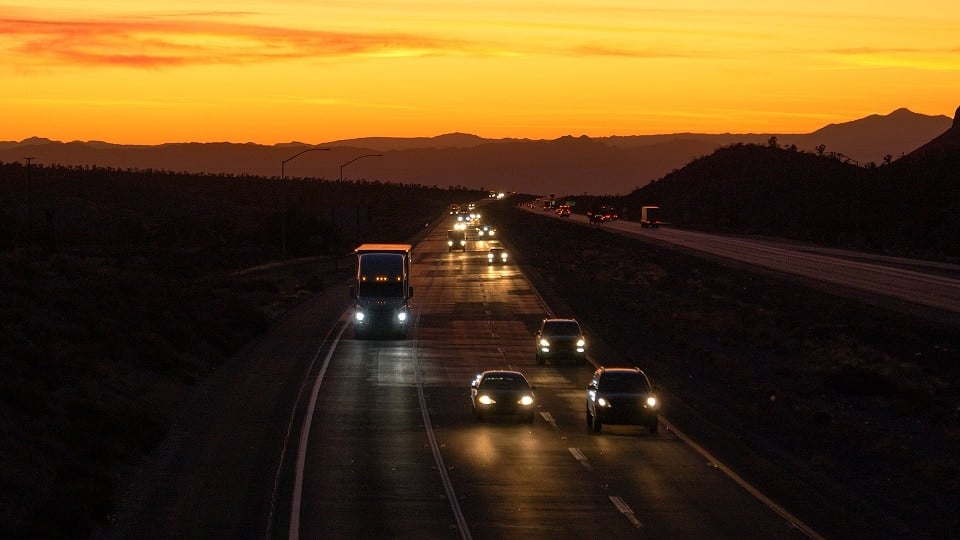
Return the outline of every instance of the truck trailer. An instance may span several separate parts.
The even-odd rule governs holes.
[[[350,290],[354,303],[354,314],[353,321],[355,338],[361,339],[372,335],[406,337],[410,323],[409,302],[413,295],[413,288],[410,284],[411,250],[412,246],[408,244],[363,244],[354,249],[357,256],[356,279]]]

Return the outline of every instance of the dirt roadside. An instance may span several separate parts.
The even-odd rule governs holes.
[[[277,466],[301,383],[321,341],[349,304],[345,270],[325,276],[328,286],[321,292],[303,301],[203,383],[179,411],[175,425],[168,438],[140,469],[138,476],[128,485],[121,497],[122,503],[108,526],[92,536],[99,539],[154,538],[265,538],[268,518],[273,503],[266,494],[271,494],[277,475]]]

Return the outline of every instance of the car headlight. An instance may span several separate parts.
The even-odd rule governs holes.
[[[482,395],[478,397],[478,402],[484,405],[489,405],[495,403],[495,402],[492,398],[487,395]]]
[[[579,347],[585,347],[585,340],[581,338],[576,342],[576,346]]]
[[[453,241],[452,240],[448,240],[448,246],[452,246],[453,245]]]
[[[406,311],[402,311],[397,314],[397,319],[401,322],[405,322],[407,319],[407,313]]]
[[[492,254],[488,254],[488,261],[493,261],[494,257]]]
[[[532,405],[534,401],[532,396],[526,395],[524,395],[518,402],[519,404],[524,406],[528,406]]]
[[[655,396],[649,396],[646,398],[646,402],[647,406],[652,408],[657,406],[657,400]]]
[[[597,399],[597,405],[601,407],[610,407],[611,404],[605,399],[605,398],[601,397]]]
[[[539,342],[540,346],[543,347],[549,347],[550,345],[549,341],[546,339],[541,339]]]
[[[365,318],[365,314],[361,311],[357,311],[355,314],[355,318],[358,322],[362,322]]]

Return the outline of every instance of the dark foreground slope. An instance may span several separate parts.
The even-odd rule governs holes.
[[[731,442],[718,444],[721,458],[750,480],[763,460],[785,467],[793,481],[816,488],[831,503],[814,508],[814,515],[831,516],[810,525],[830,537],[880,537],[953,538],[960,534],[955,508],[960,507],[960,470],[954,456],[960,455],[960,379],[955,362],[960,354],[960,330],[854,302],[739,266],[722,264],[589,227],[544,218],[506,206],[485,211],[494,220],[519,261],[567,303],[572,314],[619,353],[619,360],[644,367],[662,387]],[[738,446],[749,448],[758,459],[744,462],[744,455],[729,449]]]

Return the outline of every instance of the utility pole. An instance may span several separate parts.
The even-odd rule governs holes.
[[[27,246],[32,245],[33,241],[32,203],[31,163],[36,157],[25,157],[26,165],[26,184],[27,206]]]
[[[281,161],[281,184],[280,188],[283,193],[281,213],[281,253],[284,260],[287,256],[287,206],[288,206],[285,187],[282,182],[285,178],[285,164],[290,161],[305,153],[315,151],[330,151],[332,148],[325,148],[313,147],[301,151]]]

